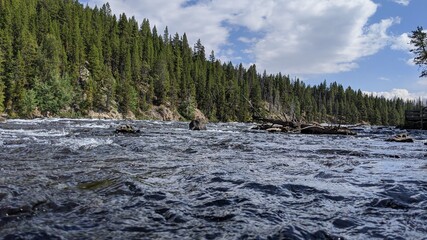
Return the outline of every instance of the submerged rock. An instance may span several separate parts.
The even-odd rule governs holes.
[[[189,125],[189,129],[192,130],[207,130],[206,126],[207,125],[203,123],[199,120],[192,120]]]
[[[121,125],[116,128],[115,132],[118,133],[123,133],[130,134],[139,133],[140,131],[141,130],[137,129],[134,127],[130,125],[126,124],[127,125]]]
[[[385,140],[388,142],[405,142],[410,143],[414,142],[413,138],[409,137],[407,133],[401,133],[403,134],[399,134],[391,138]]]

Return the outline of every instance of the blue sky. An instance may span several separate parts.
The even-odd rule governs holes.
[[[141,24],[143,18],[148,18],[151,24],[157,26],[160,33],[167,26],[171,35],[177,32],[181,35],[186,32],[191,44],[200,38],[208,53],[213,49],[217,58],[224,62],[242,63],[247,66],[254,63],[261,73],[265,68],[269,74],[281,72],[294,78],[298,77],[308,84],[317,84],[325,80],[329,83],[335,81],[352,88],[389,97],[397,96],[407,98],[427,97],[427,79],[418,78],[420,72],[418,67],[412,64],[408,34],[418,26],[422,26],[427,29],[427,19],[424,14],[427,9],[427,0],[232,0],[108,0],[114,14],[125,12],[127,16],[135,16]],[[92,6],[105,4],[107,0],[79,0]]]

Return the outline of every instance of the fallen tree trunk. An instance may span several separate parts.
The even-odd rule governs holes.
[[[298,123],[294,122],[286,121],[279,119],[270,119],[264,118],[254,117],[254,120],[258,122],[261,122],[262,124],[269,125],[271,126],[276,124],[277,125],[293,127],[297,127]]]
[[[328,127],[310,126],[312,127],[307,127],[303,129],[301,129],[301,133],[304,134],[323,134],[342,135],[356,135],[356,133],[346,128],[338,127]]]
[[[254,127],[252,129],[261,130],[265,130],[269,132],[286,132],[290,133],[313,134],[323,134],[344,135],[356,135],[356,133],[347,128],[338,126],[322,126],[318,124],[312,123],[291,122],[278,119],[272,119],[258,118],[254,119],[261,123]]]

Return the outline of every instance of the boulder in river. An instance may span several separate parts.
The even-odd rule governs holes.
[[[3,114],[1,115],[0,116],[0,123],[5,123],[7,120],[8,115],[7,114]]]
[[[410,143],[414,142],[413,138],[409,137],[407,133],[401,133],[403,134],[399,134],[393,137],[386,140],[386,141],[391,142],[403,142]]]
[[[271,133],[273,133],[282,132],[282,128],[275,127],[277,128],[271,127],[273,128],[269,128],[265,130]]]
[[[192,120],[189,125],[189,129],[192,130],[207,130],[206,126],[207,125],[202,122],[203,121],[197,120]]]
[[[137,129],[134,127],[128,124],[124,124],[126,125],[121,125],[116,128],[115,132],[118,133],[133,134],[141,132],[139,131],[141,130]]]

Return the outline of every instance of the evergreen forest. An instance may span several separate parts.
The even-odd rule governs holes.
[[[145,18],[140,24],[134,17],[128,17],[124,13],[118,16],[114,15],[108,4],[93,8],[81,4],[76,0],[0,0],[0,113],[5,113],[10,117],[29,118],[37,116],[84,117],[90,112],[117,112],[127,116],[132,115],[140,119],[146,117],[145,113],[155,106],[164,106],[178,113],[185,119],[192,119],[197,108],[211,121],[252,121],[254,117],[283,116],[308,121],[350,123],[368,122],[372,124],[398,125],[403,123],[405,110],[419,107],[420,102],[415,102],[365,95],[362,91],[344,87],[340,84],[324,82],[313,86],[279,73],[271,74],[261,71],[254,65],[245,68],[242,64],[236,65],[215,58],[214,52],[206,52],[201,40],[190,46],[186,34],[169,33],[167,28],[160,31]]]

